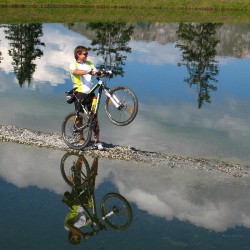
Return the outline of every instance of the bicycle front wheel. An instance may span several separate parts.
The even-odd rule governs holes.
[[[101,201],[101,210],[102,216],[107,216],[104,221],[112,228],[118,230],[124,230],[128,228],[131,225],[132,221],[132,210],[130,205],[126,199],[122,196],[120,194],[114,193],[110,193],[105,195]]]
[[[60,168],[62,176],[66,183],[72,187],[74,186],[77,187],[81,187],[88,180],[90,172],[90,168],[88,162],[83,155],[80,155],[76,153],[67,153],[62,157],[61,161]]]
[[[79,113],[77,116],[77,112],[73,112],[69,114],[65,117],[65,118],[62,125],[62,137],[65,143],[71,148],[77,150],[84,149],[82,148],[86,147],[90,140],[92,135],[92,130],[88,123],[88,117],[83,113]]]
[[[109,118],[112,123],[119,126],[123,126],[127,125],[133,121],[137,114],[138,110],[138,101],[136,96],[133,91],[129,88],[124,86],[118,86],[110,90],[110,93],[112,97],[117,103],[119,106],[117,107],[112,101],[110,97],[107,97],[105,105],[105,109],[107,117]]]

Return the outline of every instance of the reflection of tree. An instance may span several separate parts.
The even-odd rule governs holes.
[[[121,23],[102,23],[96,22],[98,23],[90,23],[87,25],[87,29],[90,29],[96,32],[96,38],[92,40],[91,45],[94,47],[89,50],[96,51],[97,55],[102,55],[104,63],[97,66],[100,68],[108,68],[112,70],[114,75],[119,75],[124,76],[124,70],[122,66],[126,64],[124,62],[127,57],[123,52],[131,53],[131,48],[127,46],[133,31],[134,27],[125,23],[119,22]]]
[[[30,84],[32,76],[35,71],[37,65],[33,62],[36,58],[40,58],[44,53],[38,48],[39,45],[44,46],[45,44],[41,42],[39,38],[43,35],[42,28],[42,24],[20,24],[16,25],[8,25],[5,31],[7,35],[6,38],[10,40],[10,44],[11,48],[9,51],[9,55],[14,59],[12,64],[17,78],[21,87],[26,81]]]
[[[177,46],[182,50],[183,64],[186,65],[188,71],[191,76],[183,80],[188,83],[190,87],[195,84],[197,86],[198,96],[198,108],[201,108],[204,102],[211,103],[210,91],[216,91],[217,87],[212,84],[212,82],[218,82],[216,77],[219,72],[217,62],[215,59],[216,53],[216,46],[219,41],[215,36],[217,28],[221,26],[221,24],[214,24],[210,23],[204,24],[191,24],[181,23],[178,28],[177,33],[179,40]]]

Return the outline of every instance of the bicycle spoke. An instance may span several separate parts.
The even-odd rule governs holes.
[[[91,128],[88,125],[88,119],[85,114],[80,113],[78,116],[75,111],[66,117],[64,122],[62,126],[62,132],[63,138],[67,145],[72,148],[75,149],[79,149],[83,148],[87,145],[91,138],[92,132]]]
[[[112,193],[110,193],[103,198],[101,205],[103,216],[109,215],[111,211],[112,212],[110,216],[109,216],[104,220],[113,228],[119,230],[123,230],[125,229],[131,224],[132,220],[132,212],[131,208],[129,204],[126,200],[125,198],[118,194]]]
[[[61,161],[61,166],[60,164],[62,176],[65,180],[70,186],[74,186],[78,187],[83,185],[89,177],[89,167],[88,163],[85,158],[81,155],[80,155],[73,153],[66,153],[63,157]]]
[[[126,125],[133,121],[137,113],[138,108],[138,104],[136,96],[126,87],[120,86],[118,86],[110,91],[110,92],[112,96],[115,100],[119,100],[119,107],[115,106],[113,102],[112,103],[111,98],[107,99],[105,107],[106,113],[108,117],[114,124],[119,125]]]

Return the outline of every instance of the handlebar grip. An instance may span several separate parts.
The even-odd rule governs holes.
[[[92,69],[87,73],[91,75],[93,74],[93,69]]]
[[[112,71],[97,71],[96,74],[97,77],[104,75],[105,76],[111,76],[112,75]]]
[[[101,76],[103,74],[101,73],[103,72],[100,71],[96,72],[97,77],[98,76]]]

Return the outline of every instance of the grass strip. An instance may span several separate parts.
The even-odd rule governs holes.
[[[98,21],[105,22],[117,22],[121,21],[126,22],[199,22],[234,23],[250,23],[250,12],[232,11],[208,11],[194,10],[190,11],[184,10],[174,10],[142,9],[132,9],[128,11],[127,9],[118,9],[80,8],[0,8],[0,24],[19,23],[61,23],[84,22],[94,22]]]
[[[69,2],[68,0],[18,0],[0,0],[0,5],[3,7],[53,7],[53,8],[58,7],[60,8],[65,7],[76,7],[78,6],[91,8],[132,8],[155,8],[160,9],[169,8],[177,10],[178,9],[186,9],[193,10],[191,9],[210,10],[233,10],[250,11],[250,0],[180,0],[136,0],[138,1],[130,0],[73,0]]]

